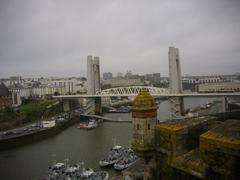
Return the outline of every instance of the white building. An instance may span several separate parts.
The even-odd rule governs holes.
[[[78,78],[62,78],[60,79],[51,79],[51,81],[49,82],[51,86],[59,87],[60,89],[60,94],[73,94],[82,93],[86,93],[86,87],[85,82],[81,80]]]
[[[12,93],[12,107],[17,107],[21,105],[22,103],[22,101],[19,93]]]
[[[217,76],[191,76],[189,77],[185,77],[183,78],[183,82],[185,82],[191,84],[196,84],[211,83],[216,83],[223,82],[223,79],[221,77]]]
[[[200,84],[199,87],[199,92],[240,92],[240,82],[223,82],[221,83],[204,84]]]
[[[34,97],[42,97],[54,95],[55,93],[62,94],[78,94],[78,93],[82,94],[86,93],[86,82],[79,78],[40,78],[39,80],[33,81],[24,80],[24,82],[23,83],[14,85],[9,87],[10,91],[14,93],[19,93],[20,97],[27,98],[31,96]]]
[[[110,79],[112,80],[108,80],[102,81],[103,85],[111,85],[111,87],[119,87],[134,86],[140,86],[144,85],[144,82],[140,79]]]
[[[20,87],[12,88],[10,90],[11,92],[19,94],[21,98],[29,98],[30,96],[33,97],[42,97],[50,95],[54,95],[55,92],[61,93],[60,94],[65,92],[63,88],[62,87],[46,86],[41,86],[39,87],[32,87],[24,88]]]

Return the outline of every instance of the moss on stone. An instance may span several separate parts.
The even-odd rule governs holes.
[[[132,111],[143,111],[156,110],[157,108],[157,106],[155,102],[153,97],[152,97],[147,89],[142,89],[134,100],[133,102],[133,106],[131,108]]]

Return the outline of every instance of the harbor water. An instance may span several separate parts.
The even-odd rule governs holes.
[[[79,162],[83,161],[86,167],[90,167],[95,169],[99,169],[98,162],[114,144],[114,141],[123,146],[130,146],[132,135],[132,130],[131,123],[122,123],[104,122],[97,128],[90,130],[83,130],[77,129],[77,124],[68,128],[57,135],[44,140],[12,149],[3,151],[0,151],[0,180],[31,180],[38,179],[46,175],[49,166],[56,162],[63,161],[68,158],[70,162]],[[188,108],[207,103],[217,99],[215,98],[185,98],[185,107]],[[158,114],[158,120],[163,121],[170,117],[169,106],[168,102],[164,101],[159,105]],[[106,114],[106,116],[121,120],[131,119],[131,113],[127,113],[119,114],[116,113],[112,114]]]

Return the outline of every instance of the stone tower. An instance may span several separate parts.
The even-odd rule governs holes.
[[[132,148],[134,151],[141,152],[151,151],[154,150],[155,146],[155,128],[157,121],[157,107],[152,96],[150,94],[147,89],[144,89],[140,91],[138,95],[133,102],[133,106],[131,108],[132,113],[133,131],[133,135]]]

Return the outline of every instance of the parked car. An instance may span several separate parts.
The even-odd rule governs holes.
[[[4,134],[2,135],[10,135],[14,133],[11,131],[6,131],[2,133]]]

